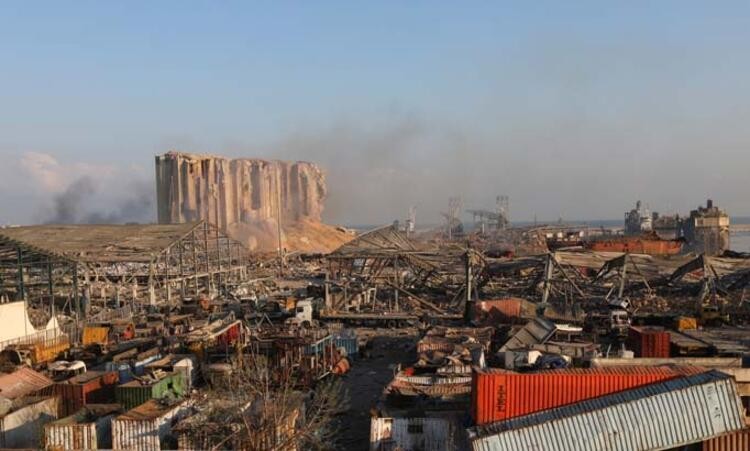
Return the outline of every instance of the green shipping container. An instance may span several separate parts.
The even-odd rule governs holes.
[[[169,374],[161,380],[148,385],[143,385],[140,381],[136,380],[120,385],[116,387],[115,394],[116,401],[128,410],[136,407],[152,399],[159,399],[167,397],[181,397],[186,391],[186,387],[183,374],[179,372],[175,372]]]

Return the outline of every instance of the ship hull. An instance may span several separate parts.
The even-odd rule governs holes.
[[[645,239],[641,237],[624,237],[622,238],[598,240],[585,242],[584,247],[594,251],[632,253],[654,255],[674,255],[679,254],[682,250],[682,241],[674,240]]]

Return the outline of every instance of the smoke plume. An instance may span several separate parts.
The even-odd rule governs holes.
[[[46,223],[67,224],[116,224],[136,222],[153,222],[154,199],[151,185],[143,181],[128,181],[120,194],[107,193],[102,191],[98,183],[88,176],[83,176],[71,183],[64,191],[53,198],[52,215],[47,218]]]

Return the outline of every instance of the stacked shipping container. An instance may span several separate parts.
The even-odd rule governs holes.
[[[599,451],[604,450],[648,450],[677,449],[744,428],[744,414],[736,386],[731,377],[716,371],[711,371],[701,374],[693,375],[620,392],[563,407],[558,407],[529,415],[470,429],[471,448],[476,451],[523,450]]]
[[[94,403],[101,404],[105,404],[114,402],[114,390],[119,380],[117,372],[89,371],[89,372],[76,376],[64,382],[54,384],[54,393],[60,396],[62,400],[62,408],[61,415],[66,416],[74,414],[85,405]]]
[[[156,451],[162,450],[162,443],[171,433],[173,425],[189,414],[189,406],[185,400],[171,405],[162,404],[158,401],[151,400],[115,418],[112,422],[112,450],[123,450]]]
[[[122,410],[118,404],[91,404],[72,415],[50,423],[46,424],[44,428],[44,445],[46,449],[73,450],[83,449],[87,450],[106,449],[111,449],[111,420]]]
[[[181,372],[174,372],[155,382],[143,385],[140,381],[135,380],[119,386],[115,390],[115,398],[117,402],[127,409],[132,409],[152,399],[159,399],[167,397],[178,397],[184,394],[185,388],[184,374]]]
[[[578,369],[544,371],[537,373],[516,373],[503,370],[474,370],[472,380],[471,416],[478,426],[577,402],[612,393],[678,377],[703,372],[701,368],[683,367],[623,367],[617,368]]]

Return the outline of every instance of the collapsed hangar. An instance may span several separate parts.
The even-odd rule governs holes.
[[[245,277],[250,258],[248,250],[239,242],[230,238],[215,226],[205,221],[178,224],[116,225],[45,225],[1,228],[0,233],[0,295],[10,300],[27,300],[31,306],[49,306],[52,302],[64,312],[80,316],[91,305],[105,305],[108,300],[119,306],[139,304],[151,305],[176,302],[180,298],[198,296]]]

